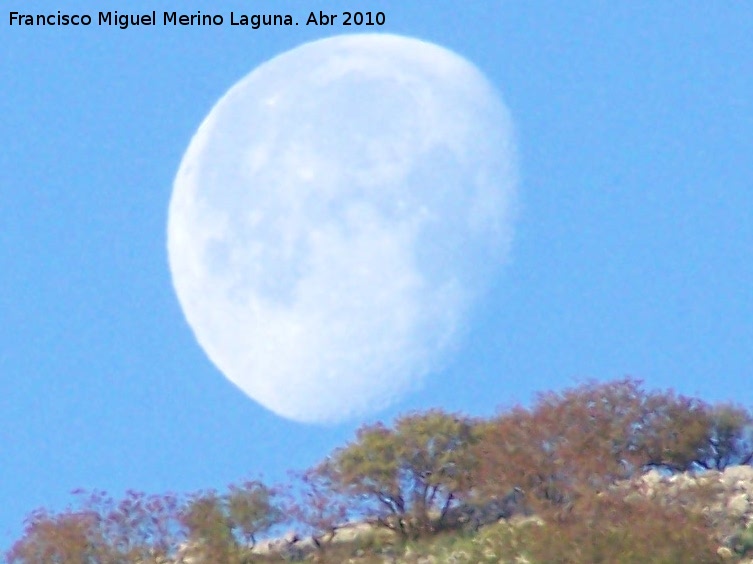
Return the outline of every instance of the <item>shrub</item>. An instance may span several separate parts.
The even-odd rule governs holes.
[[[736,535],[731,540],[731,544],[734,551],[741,556],[747,556],[753,554],[753,523],[751,523],[743,531]]]
[[[476,467],[476,457],[471,447],[479,440],[473,420],[434,409],[422,414],[410,414],[399,418],[392,430],[381,424],[363,427],[357,431],[356,440],[343,448],[338,449],[324,462],[315,469],[315,473],[348,501],[350,514],[363,516],[408,537],[431,532],[443,522],[449,509],[457,499],[472,488]]]

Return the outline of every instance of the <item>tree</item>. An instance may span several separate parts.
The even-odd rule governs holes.
[[[192,554],[200,555],[204,559],[219,562],[235,562],[238,557],[238,545],[232,533],[232,528],[226,510],[223,498],[213,491],[194,493],[181,515],[181,520],[188,532],[188,541]]]
[[[405,537],[431,531],[442,524],[448,510],[456,499],[471,488],[476,461],[471,448],[478,440],[475,422],[465,417],[433,410],[422,414],[414,413],[401,417],[396,421],[394,429],[389,429],[380,423],[358,429],[355,441],[336,451],[316,469],[316,473],[327,479],[335,490],[347,496],[351,502],[351,511],[376,517],[376,523],[394,530]]]
[[[617,480],[626,478],[644,463],[641,448],[641,433],[645,427],[649,407],[639,381],[628,378],[606,384],[590,383],[558,393],[551,392],[539,395],[531,410],[517,406],[493,420],[484,427],[483,437],[478,447],[480,461],[480,490],[484,495],[501,497],[518,487],[526,493],[526,504],[534,506],[567,505],[585,490],[602,490]]]
[[[296,492],[291,495],[287,505],[286,512],[293,520],[303,525],[306,533],[310,534],[317,549],[323,552],[334,538],[337,530],[347,523],[351,515],[349,509],[351,505],[348,498],[341,493],[335,485],[329,472],[330,467],[326,464],[292,476],[298,488]]]
[[[471,447],[479,441],[474,421],[446,414],[438,410],[433,410],[423,414],[411,414],[398,419],[395,428],[395,435],[400,444],[398,448],[401,471],[410,494],[413,516],[422,528],[431,527],[431,509],[439,509],[437,523],[441,525],[453,501],[471,489],[474,484],[477,462]]]
[[[712,407],[710,413],[711,431],[708,437],[708,447],[705,459],[698,461],[699,465],[707,469],[722,470],[728,466],[736,464],[745,465],[753,463],[753,416],[743,408],[728,404],[719,404]]]
[[[561,506],[571,503],[585,491],[601,491],[617,481],[626,479],[649,468],[678,472],[700,468],[722,468],[731,463],[750,462],[753,451],[750,434],[751,416],[744,410],[727,406],[711,406],[697,399],[676,395],[673,391],[647,393],[639,380],[627,378],[607,383],[589,383],[557,393],[551,392],[540,394],[531,410],[517,406],[487,424],[480,445],[482,491],[489,495],[502,496],[516,486],[527,492],[527,503],[542,502]]]
[[[648,401],[650,415],[644,429],[641,448],[645,457],[644,466],[661,468],[673,472],[702,469],[712,469],[721,470],[733,464],[750,464],[753,460],[753,416],[743,408],[728,404],[711,405],[699,400],[667,392],[663,394],[652,394]]]
[[[35,511],[27,518],[24,535],[7,554],[8,561],[21,564],[80,562],[84,564],[146,562],[175,557],[181,544],[187,540],[191,551],[213,561],[232,563],[239,560],[247,548],[244,544],[254,543],[256,535],[266,531],[284,517],[275,500],[275,493],[259,481],[248,481],[238,485],[231,485],[227,493],[221,495],[213,491],[195,493],[187,498],[171,494],[151,495],[129,490],[122,499],[117,500],[101,491],[88,492],[81,490],[74,491],[79,503],[58,514],[42,510]]]
[[[212,490],[193,494],[181,515],[181,520],[188,532],[188,539],[194,551],[200,553],[202,557],[214,562],[234,562],[239,560],[244,552],[255,544],[257,535],[268,530],[283,519],[283,513],[274,500],[275,492],[259,481],[247,481],[240,485],[230,485],[227,494],[221,495]]]
[[[531,414],[533,427],[538,430],[540,448],[544,451],[557,476],[561,478],[566,477],[570,487],[586,486],[593,489],[602,489],[616,480],[627,478],[642,461],[639,445],[639,438],[647,416],[646,396],[638,380],[626,378],[618,381],[603,383],[588,383],[565,391],[560,394],[552,392],[540,394]]]
[[[674,472],[681,472],[693,469],[697,462],[706,459],[710,454],[710,438],[712,427],[709,405],[698,399],[667,392],[662,394],[654,393],[647,400],[649,415],[641,430],[640,450],[644,456],[644,468],[658,468]]]
[[[256,536],[265,532],[283,520],[284,516],[280,508],[275,502],[276,493],[259,481],[247,481],[240,485],[230,485],[226,500],[229,524],[231,528],[244,542],[252,547],[256,544]]]
[[[57,515],[42,509],[32,512],[26,520],[24,536],[14,544],[6,556],[10,564],[34,564],[42,562],[52,564],[65,564],[71,562],[78,562],[85,564],[102,561],[106,554],[106,548],[98,534],[98,518],[94,513],[83,511],[67,512]]]
[[[185,538],[185,533],[178,519],[178,514],[181,502],[179,497],[172,494],[158,495],[150,495],[134,490],[128,490],[122,499],[116,500],[104,492],[96,490],[92,492],[76,491],[80,505],[87,511],[96,515],[101,539],[117,557],[124,561],[139,561],[158,556],[166,557],[171,553],[179,541]]]
[[[47,562],[142,562],[159,557],[167,557],[173,553],[177,544],[186,536],[178,517],[180,499],[173,495],[148,495],[130,489],[122,500],[116,500],[102,491],[89,492],[78,490],[74,492],[78,499],[78,508],[69,508],[58,515],[42,510],[34,511],[27,520],[24,537],[14,545],[7,558],[12,562],[26,563]]]
[[[719,489],[714,485],[673,490],[658,497],[646,480],[661,480],[669,473],[723,469],[733,464],[753,464],[753,414],[733,404],[711,404],[669,391],[644,391],[641,381],[629,378],[605,383],[588,383],[562,391],[541,393],[530,408],[516,406],[487,421],[434,410],[400,416],[390,428],[380,423],[360,427],[353,441],[333,451],[321,464],[297,476],[292,487],[271,489],[256,479],[229,486],[227,492],[205,491],[188,496],[150,495],[129,490],[119,501],[103,492],[76,491],[77,504],[60,513],[39,509],[26,518],[24,534],[5,556],[13,564],[60,563],[123,564],[194,558],[200,561],[239,564],[260,556],[250,551],[259,536],[289,518],[311,534],[322,562],[349,558],[352,545],[331,542],[348,538],[339,528],[363,521],[393,530],[404,540],[455,528],[494,530],[499,523],[498,556],[516,558],[522,545],[533,560],[550,562],[645,561],[655,555],[657,561],[712,561],[713,541],[743,535],[723,549],[747,551],[749,533],[726,529],[739,526],[741,498],[736,498],[734,508],[718,501]],[[301,558],[309,545],[294,540],[270,543],[270,558]],[[536,513],[547,526],[521,529],[496,522],[517,512]],[[665,481],[676,485],[689,478],[678,477]],[[517,535],[522,542],[505,543]],[[647,469],[660,471],[640,477]]]

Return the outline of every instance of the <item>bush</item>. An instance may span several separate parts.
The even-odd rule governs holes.
[[[352,442],[332,452],[322,463],[298,475],[282,505],[280,492],[254,480],[230,486],[227,492],[206,491],[187,496],[151,496],[131,491],[118,501],[101,492],[78,492],[79,504],[60,513],[39,509],[26,518],[24,534],[6,555],[11,564],[143,562],[194,555],[205,561],[232,563],[282,557],[284,551],[313,552],[321,561],[336,561],[356,556],[363,561],[401,553],[410,563],[422,555],[442,562],[515,560],[522,557],[531,562],[712,562],[718,559],[714,543],[724,543],[720,554],[753,554],[753,526],[738,531],[748,507],[743,493],[725,503],[723,486],[713,480],[678,475],[689,470],[705,472],[753,462],[753,416],[743,408],[726,404],[713,405],[670,392],[646,392],[638,380],[627,378],[613,382],[585,384],[562,392],[540,394],[531,409],[517,406],[490,420],[479,420],[438,410],[402,415],[391,428],[380,423],[361,427]],[[261,557],[261,549],[250,554],[258,536],[287,519],[312,538],[306,544],[291,540]],[[363,522],[381,529],[342,531],[344,525]],[[511,524],[520,514],[540,516],[517,525]]]
[[[753,522],[749,526],[740,533],[732,538],[730,543],[734,551],[740,556],[744,556],[753,555]]]
[[[468,492],[474,483],[477,458],[471,447],[479,441],[475,421],[458,415],[446,414],[438,409],[421,414],[415,413],[398,418],[393,430],[381,424],[365,426],[358,430],[355,441],[337,450],[313,472],[331,488],[349,502],[348,514],[375,521],[407,538],[429,533],[441,527],[447,513],[459,497]]]

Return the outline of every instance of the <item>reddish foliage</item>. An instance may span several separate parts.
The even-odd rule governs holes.
[[[722,406],[712,407],[699,400],[667,392],[644,392],[640,381],[628,378],[604,384],[590,383],[559,393],[542,393],[531,410],[517,407],[501,415],[487,425],[479,450],[481,462],[479,477],[481,488],[486,494],[501,495],[516,486],[528,492],[527,500],[534,505],[542,501],[561,505],[571,503],[584,491],[600,491],[617,481],[637,474],[652,466],[675,473],[701,467],[723,467],[728,464],[743,461],[751,449],[744,439],[746,426],[750,424],[750,417],[744,410]]]
[[[78,505],[58,514],[41,509],[28,515],[23,536],[6,555],[10,563],[143,562],[176,555],[179,546],[187,541],[193,554],[212,562],[241,562],[248,556],[246,547],[276,524],[289,520],[303,526],[322,550],[344,523],[363,520],[383,525],[408,538],[461,526],[471,514],[480,526],[500,518],[497,509],[513,498],[517,510],[537,512],[548,525],[526,529],[528,553],[534,560],[550,562],[714,562],[712,531],[719,524],[706,521],[693,506],[705,494],[697,488],[688,500],[683,493],[663,504],[617,491],[614,485],[654,467],[664,473],[711,469],[753,462],[753,416],[743,408],[726,404],[714,405],[670,392],[646,392],[638,380],[627,378],[609,383],[589,383],[561,392],[540,394],[531,409],[517,406],[486,422],[436,410],[400,416],[391,428],[380,423],[361,427],[352,442],[336,450],[321,464],[295,477],[284,504],[279,506],[280,492],[254,480],[231,486],[225,494],[207,490],[184,498],[173,495],[154,496],[130,490],[118,501],[103,492],[77,491]]]
[[[7,556],[11,562],[75,562],[119,560],[131,561],[170,554],[182,536],[182,530],[177,520],[178,498],[172,495],[148,496],[140,492],[128,491],[123,499],[118,502],[104,492],[96,491],[89,493],[78,489],[74,494],[80,499],[79,508],[55,514],[42,510],[32,513],[27,520],[23,538],[16,543]]]
[[[285,511],[291,519],[304,527],[303,533],[310,534],[319,548],[323,550],[334,537],[336,531],[354,517],[351,512],[352,505],[347,498],[337,491],[325,467],[321,466],[299,474],[292,474],[297,489],[290,497]]]
[[[622,495],[611,492],[598,495],[592,492],[581,495],[566,513],[548,514],[544,527],[528,527],[529,536],[525,541],[526,551],[534,562],[580,564],[585,562],[624,563],[661,562],[671,563],[704,564],[722,561],[716,552],[717,547],[712,530],[701,515],[680,504],[666,505],[639,496],[628,500]]]

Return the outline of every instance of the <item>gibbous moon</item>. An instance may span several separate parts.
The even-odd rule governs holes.
[[[168,250],[173,283],[188,322],[202,348],[219,370],[242,391],[275,414],[302,422],[335,422],[373,413],[420,387],[427,377],[438,378],[443,365],[462,342],[470,312],[505,259],[511,238],[516,178],[514,138],[508,110],[478,68],[456,54],[434,44],[395,35],[365,34],[340,36],[305,44],[265,62],[232,87],[214,106],[193,137],[177,173],[169,209]]]

